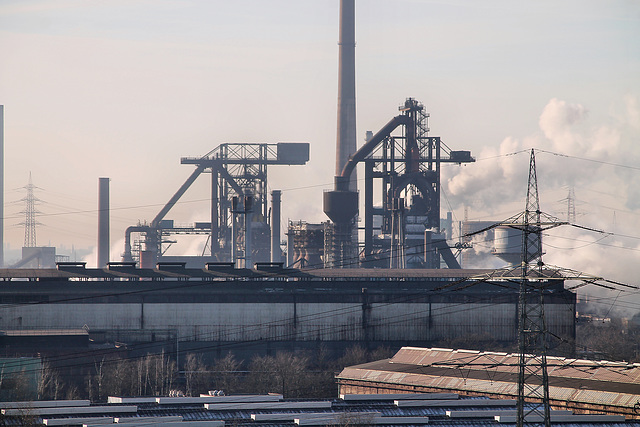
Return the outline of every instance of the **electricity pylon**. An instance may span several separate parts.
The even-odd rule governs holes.
[[[560,221],[541,222],[534,149],[531,153],[526,204],[525,211],[521,214],[522,224],[512,223],[512,227],[520,229],[523,235],[522,244],[521,273],[518,302],[518,344],[519,350],[517,420],[517,427],[532,424],[550,426],[549,388],[547,366],[547,332],[544,314],[544,288],[547,282],[542,279],[542,274],[538,274],[539,281],[529,277],[531,270],[529,265],[533,263],[540,273],[542,272],[542,230],[560,225]]]
[[[540,211],[539,203],[535,157],[533,148],[531,152],[525,211],[499,223],[465,235],[467,237],[484,232],[499,226],[507,226],[522,231],[522,249],[519,275],[520,279],[518,301],[518,336],[519,356],[518,365],[517,426],[534,425],[550,426],[550,399],[547,366],[547,354],[549,335],[546,327],[544,311],[544,292],[549,282],[548,278],[561,277],[565,280],[579,280],[581,284],[568,290],[602,281],[626,287],[637,288],[584,273],[562,268],[545,266],[542,260],[542,233],[549,229],[568,224],[574,227],[600,233],[605,232],[563,221]],[[494,271],[490,274],[475,279],[484,282],[493,278],[505,277],[512,278],[519,267],[516,265]]]
[[[544,292],[548,284],[548,272],[543,269],[544,265],[542,258],[542,232],[568,223],[540,211],[534,149],[531,152],[526,203],[524,211],[502,222],[478,231],[475,234],[500,226],[507,226],[522,231],[522,244],[518,301],[518,343],[519,351],[517,407],[517,426],[540,425],[550,426],[550,412],[547,361],[548,332],[546,327],[544,311]],[[518,266],[513,266],[509,271],[514,271]]]
[[[35,187],[32,182],[31,172],[29,175],[29,181],[27,185],[23,187],[27,190],[27,196],[20,200],[25,202],[25,210],[20,212],[21,213],[25,214],[25,221],[18,224],[19,225],[25,225],[25,232],[24,247],[36,247],[36,225],[41,225],[36,220],[36,214],[40,212],[35,207],[36,203],[41,200],[35,197],[34,192]]]

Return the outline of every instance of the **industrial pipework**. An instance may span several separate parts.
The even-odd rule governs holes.
[[[390,267],[394,268],[415,267],[438,268],[441,255],[450,268],[460,268],[440,232],[440,163],[466,163],[474,161],[469,151],[452,151],[437,137],[428,136],[427,114],[423,105],[409,97],[399,109],[402,113],[392,119],[353,154],[335,180],[335,189],[324,193],[324,211],[333,223],[325,247],[326,265],[332,267],[358,266],[361,261],[365,267]],[[358,163],[365,163],[365,175],[364,204],[365,210],[364,247],[360,258],[357,252],[358,247],[351,242],[358,209],[358,193],[349,189],[350,179]],[[376,177],[382,179],[382,208],[373,208],[373,182]],[[373,219],[375,215],[382,217],[378,240],[374,240]],[[401,135],[392,135],[397,128],[403,129]],[[373,256],[376,249],[384,256]]]
[[[357,164],[366,158],[377,146],[382,140],[389,136],[391,132],[401,125],[411,128],[411,118],[406,115],[400,115],[395,117],[377,133],[347,161],[339,175],[335,177],[335,190],[323,193],[323,209],[325,213],[333,222],[333,227],[329,240],[330,244],[325,249],[328,267],[358,267],[357,250],[357,242],[353,242],[353,229],[358,211],[358,193],[349,189],[350,179]]]

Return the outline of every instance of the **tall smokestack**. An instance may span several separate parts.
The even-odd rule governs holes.
[[[99,178],[99,190],[98,213],[98,240],[97,263],[97,267],[101,268],[106,266],[110,259],[110,253],[109,249],[110,243],[109,205],[109,178]]]
[[[0,104],[0,267],[4,267],[4,106]]]
[[[355,0],[341,0],[340,5],[339,74],[336,156],[336,176],[340,175],[343,168],[352,154],[356,152],[357,147],[356,138],[356,108],[355,85]],[[357,190],[357,181],[355,170],[351,175],[349,188],[352,192]]]
[[[280,247],[280,233],[281,211],[281,190],[273,190],[271,194],[272,196],[271,225],[271,262],[282,262],[282,255]]]

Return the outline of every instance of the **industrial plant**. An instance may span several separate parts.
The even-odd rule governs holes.
[[[312,143],[303,141],[273,142],[222,142],[202,156],[181,157],[180,163],[192,172],[153,218],[128,224],[121,254],[111,254],[110,197],[109,177],[98,178],[97,268],[55,255],[55,248],[36,246],[33,183],[28,181],[23,260],[0,271],[0,345],[5,355],[39,354],[44,357],[76,352],[86,369],[98,369],[93,359],[114,351],[138,357],[153,351],[174,357],[178,372],[185,365],[184,354],[195,353],[210,361],[232,354],[247,359],[256,354],[271,355],[283,352],[326,353],[335,358],[351,347],[402,349],[393,359],[347,368],[337,377],[342,393],[433,392],[477,396],[493,384],[492,372],[504,378],[505,390],[494,395],[520,402],[532,396],[515,386],[525,382],[525,374],[548,393],[547,356],[575,357],[577,294],[564,285],[573,278],[543,264],[542,231],[564,223],[540,213],[534,150],[531,155],[525,212],[501,223],[465,221],[459,225],[456,240],[451,212],[443,212],[441,204],[441,167],[445,164],[473,166],[476,160],[469,150],[445,143],[446,137],[430,135],[430,114],[421,100],[405,96],[380,130],[366,132],[365,142],[358,148],[356,127],[355,30],[355,0],[340,1],[338,114],[334,182],[315,206],[327,216],[323,222],[299,218],[282,221],[282,191],[271,187],[268,170],[296,165],[302,171],[312,157]],[[442,343],[488,342],[503,349],[517,349],[518,353],[474,353],[478,358],[508,360],[510,367],[493,371],[477,367],[473,384],[460,379],[454,368],[426,367],[411,357],[450,359],[466,352],[453,349],[425,349]],[[172,218],[172,210],[198,178],[209,180],[208,216],[185,226]],[[492,255],[502,259],[505,268],[469,268],[465,255],[473,236],[482,233],[493,243]],[[168,255],[168,248],[184,235],[198,235],[207,241],[199,254]],[[457,383],[449,389],[438,382],[443,371]],[[553,401],[562,401],[560,386],[553,389]],[[533,401],[547,402],[537,389]],[[628,401],[615,415],[628,414]],[[523,407],[518,406],[518,418],[524,420]],[[160,403],[148,401],[150,412]],[[579,410],[582,401],[566,409]],[[593,387],[599,393],[607,392],[606,387]]]
[[[355,1],[341,1],[339,45],[339,77],[335,184],[318,202],[328,219],[318,224],[297,218],[282,227],[280,190],[269,191],[268,170],[274,168],[306,164],[310,158],[310,142],[222,143],[201,157],[182,157],[181,164],[194,170],[153,218],[126,227],[121,261],[110,263],[109,178],[99,178],[97,268],[87,268],[85,263],[65,260],[48,269],[11,268],[0,271],[1,278],[12,285],[0,289],[0,298],[5,305],[0,321],[6,347],[24,341],[19,334],[42,335],[71,333],[78,342],[120,342],[131,346],[154,341],[171,351],[203,348],[212,355],[312,348],[322,343],[337,352],[355,343],[370,348],[378,346],[424,345],[465,336],[481,336],[505,344],[517,342],[519,269],[506,269],[498,274],[492,269],[461,269],[461,252],[469,241],[452,241],[452,216],[441,217],[441,165],[446,164],[472,164],[475,160],[470,151],[450,148],[441,137],[429,135],[429,113],[420,101],[410,97],[401,102],[395,115],[376,132],[367,132],[366,143],[357,148],[355,114]],[[565,345],[575,340],[575,294],[564,289],[564,277],[540,270],[538,280],[544,284],[544,307],[548,327]],[[190,187],[200,177],[208,177],[210,184],[210,217],[186,226],[171,220],[171,210]],[[203,253],[169,257],[165,250],[181,235],[203,235],[208,239]],[[523,231],[517,227],[496,228],[495,237],[505,242],[522,241]],[[518,262],[520,250],[501,244],[495,253]],[[364,176],[356,177],[357,167],[364,168]]]

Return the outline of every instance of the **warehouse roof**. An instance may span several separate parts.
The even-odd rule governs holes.
[[[47,425],[86,425],[125,424],[129,426],[142,425],[175,425],[180,426],[221,425],[272,427],[286,427],[300,425],[358,425],[415,426],[433,424],[449,426],[515,425],[515,400],[496,400],[481,398],[461,398],[457,394],[425,393],[419,394],[347,395],[339,399],[306,401],[296,400],[285,400],[282,395],[221,396],[136,398],[110,397],[108,404],[88,405],[86,401],[59,401],[58,405],[50,402],[33,402],[18,404],[0,403],[9,424],[18,424],[21,413],[37,417],[37,421]],[[628,426],[623,416],[591,416],[575,415],[565,410],[552,412],[552,418],[569,426]]]
[[[422,348],[404,347],[390,359],[345,368],[338,376],[339,383],[386,384],[391,390],[395,386],[417,386],[432,390],[455,392],[464,394],[509,397],[517,397],[518,366],[519,354],[433,348]],[[558,406],[565,406],[566,401],[576,405],[589,406],[593,409],[605,406],[615,412],[636,414],[635,408],[640,400],[640,364],[633,364],[605,361],[595,361],[554,357],[547,357],[550,399]]]

